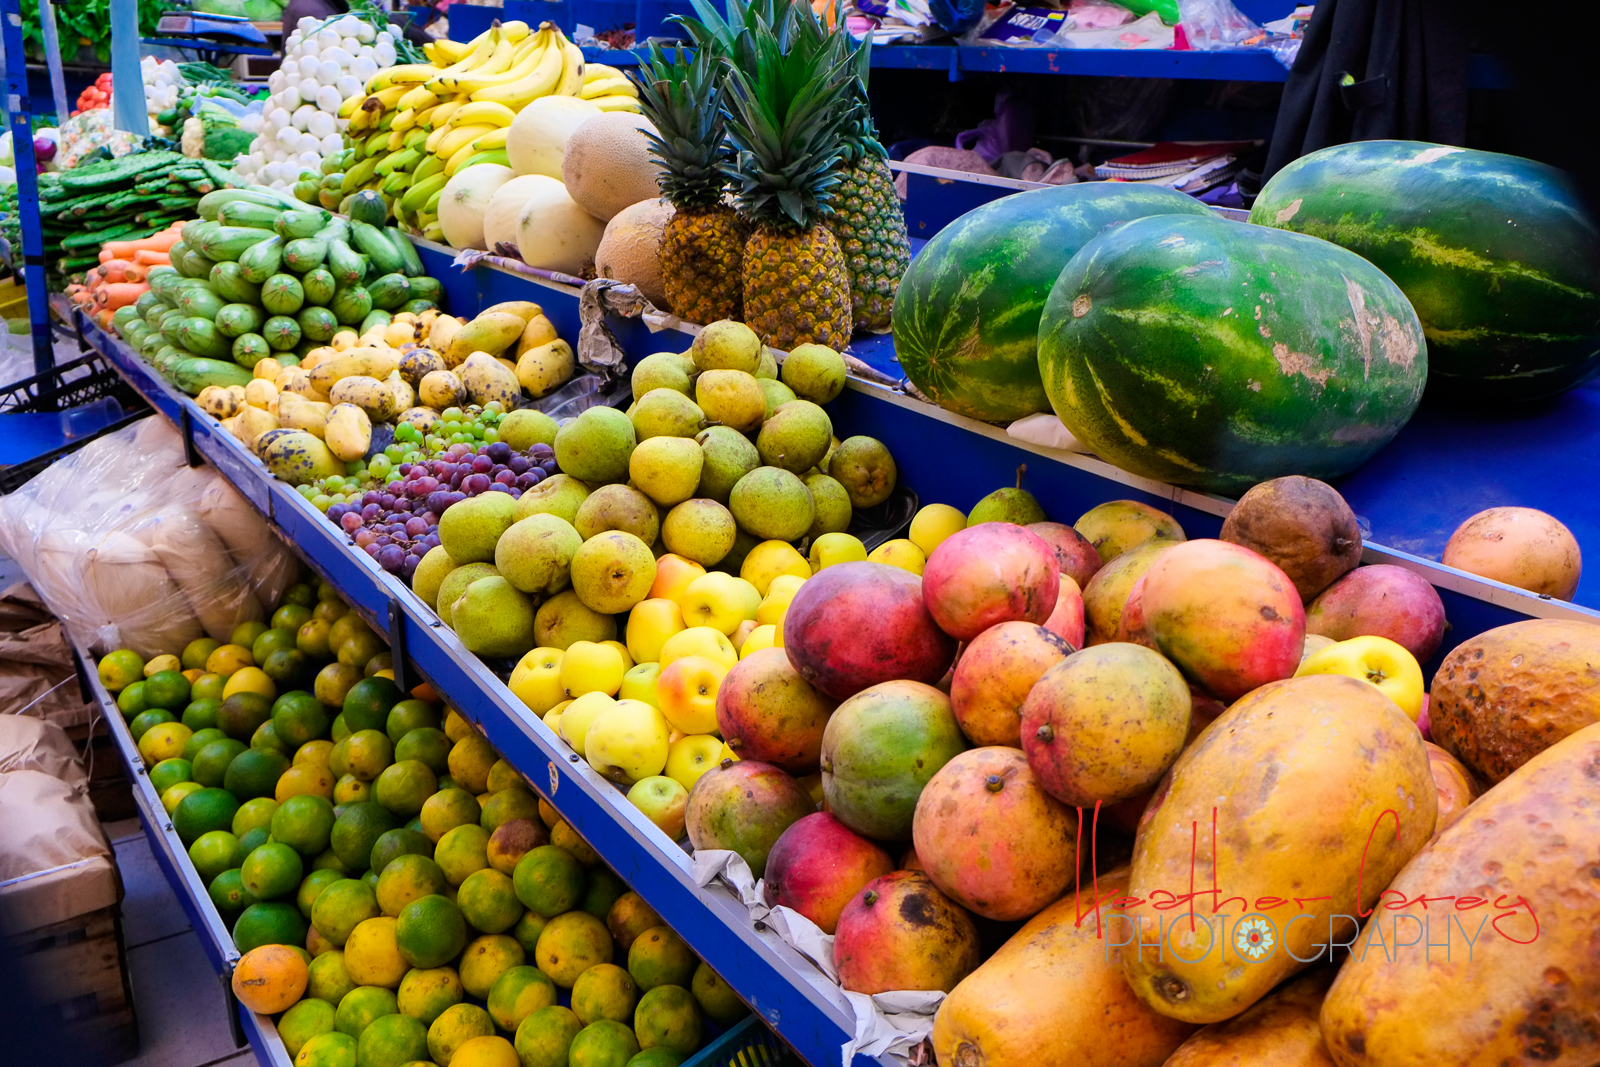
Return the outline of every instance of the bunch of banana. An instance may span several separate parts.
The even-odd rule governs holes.
[[[591,102],[605,111],[624,111],[639,113],[638,90],[634,82],[619,69],[602,64],[585,64],[583,71],[582,83],[576,95]]]

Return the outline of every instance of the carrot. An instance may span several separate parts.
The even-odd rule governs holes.
[[[134,263],[147,267],[157,265],[170,265],[170,256],[167,252],[148,249],[141,249],[134,254]]]
[[[102,262],[100,266],[90,272],[91,276],[97,275],[102,280],[112,282],[120,282],[140,279],[126,277],[128,272],[135,265],[126,259],[119,258]]]
[[[133,303],[149,289],[148,284],[143,282],[127,282],[125,283],[108,283],[100,288],[101,306],[110,311],[114,311],[122,307]]]
[[[180,238],[180,231],[173,227],[148,237],[134,241],[117,241],[105,243],[101,251],[102,262],[107,261],[106,252],[111,253],[110,259],[130,258],[141,250],[167,252]]]

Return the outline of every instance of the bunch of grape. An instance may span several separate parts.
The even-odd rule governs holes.
[[[494,491],[507,492],[515,499],[558,470],[551,446],[536,443],[528,453],[519,453],[501,441],[474,448],[468,443],[455,443],[430,461],[400,464],[397,479],[363,493],[357,501],[333,504],[326,514],[384,569],[410,579],[422,557],[439,544],[438,527],[440,516],[451,506],[467,498]]]

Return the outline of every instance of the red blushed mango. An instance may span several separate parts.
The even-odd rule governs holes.
[[[1026,622],[1006,622],[987,629],[967,646],[956,665],[950,693],[953,710],[964,734],[976,745],[1008,745],[1014,748],[1020,744],[1021,709],[1035,683],[1044,672],[1073,653],[1075,647],[1047,628]]]
[[[1133,586],[1163,553],[1176,543],[1164,540],[1156,540],[1122,553],[1113,561],[1103,566],[1082,591],[1086,628],[1086,644],[1090,646],[1116,640],[1121,617]]]
[[[734,666],[723,679],[716,698],[717,726],[726,742],[742,760],[751,759],[775,764],[793,775],[802,776],[819,772],[823,731],[837,703],[804,680],[794,668],[783,648],[767,648],[753,653]]]
[[[903,679],[933,684],[944,676],[955,656],[956,641],[939,628],[925,605],[922,579],[899,567],[862,561],[829,566],[804,583],[791,601],[783,622],[784,647],[792,665],[802,678],[835,700],[843,700],[878,683]]]
[[[1052,548],[1026,528],[1005,522],[991,522],[969,527],[947,538],[931,553],[922,576],[924,599],[933,618],[943,631],[960,640],[971,640],[993,625],[1007,621],[1046,622],[1058,599],[1060,568]]]
[[[699,777],[690,793],[685,812],[686,831],[694,849],[730,849],[745,859],[755,877],[762,877],[771,848],[787,828],[816,808],[800,783],[776,766],[762,762],[730,759]]]
[[[819,812],[801,818],[783,833],[770,851],[763,886],[768,906],[783,905],[803,914],[827,934],[834,934],[843,908],[868,882],[893,872],[895,865],[889,854],[875,843],[851,831],[830,813]]]
[[[1117,625],[1115,641],[1136,644],[1152,649],[1156,649],[1155,639],[1148,627],[1143,604],[1143,592],[1145,578],[1142,574],[1130,589]]]
[[[1172,516],[1149,505],[1134,501],[1121,500],[1100,504],[1080,517],[1073,528],[1095,547],[1103,565],[1109,564],[1122,553],[1153,540],[1180,542],[1185,540],[1184,530]]]
[[[1080,585],[1069,574],[1063,573],[1059,577],[1059,590],[1056,604],[1050,616],[1043,625],[1072,646],[1076,650],[1085,646],[1085,613],[1083,597]]]
[[[1383,636],[1403,646],[1424,665],[1439,648],[1446,625],[1445,610],[1439,594],[1426,579],[1401,567],[1381,564],[1361,567],[1349,572],[1317,596],[1306,609],[1306,633],[1341,641],[1360,636]]]
[[[899,870],[871,881],[842,910],[834,939],[834,962],[841,986],[850,991],[871,994],[896,990],[940,990],[948,993],[980,963],[980,949],[977,931],[968,913],[942,893],[924,872]]]
[[[925,786],[916,808],[912,839],[926,871],[938,887],[958,903],[985,918],[1006,921],[1028,918],[1059,897],[1077,872],[1077,819],[1073,811],[1044,791],[1021,751],[1015,748],[996,746],[968,750],[948,762]]]
[[[1269,682],[1291,677],[1299,665],[1305,636],[1305,612],[1295,586],[1278,567],[1251,550],[1220,540],[1203,539],[1174,545],[1161,554],[1146,573],[1141,598],[1146,624],[1160,650],[1191,679],[1222,700],[1233,700]]]
[[[1026,525],[1027,529],[1046,542],[1057,558],[1058,570],[1071,578],[1080,588],[1089,581],[1102,564],[1101,557],[1092,543],[1071,526],[1050,522],[1039,522]]]

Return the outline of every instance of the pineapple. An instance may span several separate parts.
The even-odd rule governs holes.
[[[870,42],[864,42],[856,54],[859,81],[855,115],[846,132],[843,165],[833,205],[835,213],[830,225],[843,250],[851,277],[853,322],[856,329],[882,333],[890,331],[893,304],[900,280],[910,265],[910,248],[902,208],[886,160],[888,155],[878,140],[865,95]]]
[[[750,227],[723,199],[726,180],[721,168],[729,151],[724,141],[720,61],[711,49],[701,48],[691,61],[680,48],[671,60],[658,44],[651,44],[651,58],[641,63],[640,107],[658,132],[646,132],[652,144],[652,155],[662,168],[658,187],[676,211],[665,228],[659,251],[664,290],[673,313],[696,324],[742,317],[744,247]]]
[[[755,227],[744,250],[744,320],[770,345],[783,351],[812,342],[843,350],[852,332],[850,275],[843,250],[828,224],[836,194],[845,128],[854,116],[855,71],[848,35],[823,31],[808,5],[791,4],[769,21],[757,18],[733,39],[727,53],[727,131],[736,153],[724,169],[734,183],[737,207]]]

